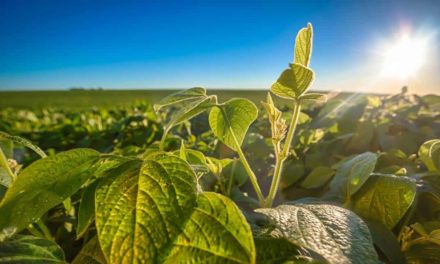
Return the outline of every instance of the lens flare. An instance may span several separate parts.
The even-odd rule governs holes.
[[[384,54],[383,73],[385,76],[401,78],[404,79],[412,76],[422,67],[426,60],[427,52],[427,39],[412,38],[407,34],[402,36],[394,43],[386,47],[383,54]]]

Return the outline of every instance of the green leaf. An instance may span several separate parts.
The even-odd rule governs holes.
[[[224,159],[220,160],[212,157],[206,157],[206,163],[208,168],[211,173],[219,177],[225,167],[226,168],[229,164],[233,163],[233,160],[231,159]]]
[[[178,92],[170,95],[161,100],[159,103],[154,105],[154,109],[157,111],[173,108],[176,110],[171,113],[171,116],[166,123],[165,127],[168,129],[194,117],[206,110],[215,105],[216,101],[216,96],[208,96],[205,89],[200,87],[193,88]]]
[[[283,72],[276,82],[271,86],[271,92],[275,94],[280,97],[290,99],[299,99],[303,95],[313,82],[314,76],[314,72],[310,69],[302,65],[294,63],[290,65],[290,68],[283,71]]]
[[[202,174],[210,172],[207,164],[207,160],[203,153],[199,151],[190,149],[186,149],[182,141],[181,145],[180,150],[178,150],[174,151],[174,154],[184,160],[188,162],[193,170],[197,173],[202,173]]]
[[[181,106],[178,111],[172,113],[172,116],[168,123],[167,121],[166,127],[170,128],[183,122],[189,120],[215,105],[215,96],[210,96],[208,97],[199,99],[187,104]]]
[[[405,252],[406,257],[409,264],[429,264],[440,263],[440,245],[438,245],[433,243],[430,243],[426,244],[417,244],[412,246],[409,250]]]
[[[308,67],[310,62],[312,52],[313,38],[313,31],[312,24],[308,23],[306,28],[302,28],[298,33],[296,38],[294,52],[294,62],[302,65],[306,67]]]
[[[80,205],[78,211],[78,223],[76,233],[78,238],[82,237],[87,230],[89,226],[93,223],[95,216],[95,193],[98,181],[94,181],[93,183],[86,187],[82,195]]]
[[[424,143],[420,148],[418,152],[419,157],[426,166],[427,167],[429,171],[439,171],[440,173],[440,139],[433,139],[435,140],[430,140]]]
[[[36,264],[59,263],[66,263],[64,260],[64,254],[61,248],[53,241],[37,237],[20,235],[16,235],[0,244],[0,263],[17,264]]]
[[[313,101],[326,102],[327,100],[327,96],[325,94],[315,93],[308,93],[301,96],[300,97],[301,100],[308,101]]]
[[[159,152],[148,155],[144,161],[131,161],[114,170],[99,183],[96,194],[96,225],[101,246],[108,263],[130,263],[134,262],[169,263],[183,262],[254,263],[255,252],[250,229],[245,219],[234,203],[227,198],[217,194],[204,193],[197,196],[196,185],[196,178],[188,163],[174,155]]]
[[[20,144],[24,146],[29,148],[42,157],[46,157],[46,156],[45,152],[35,145],[28,140],[24,138],[17,136],[13,136],[8,134],[8,133],[1,131],[0,132],[0,139],[4,139],[9,140],[15,143]]]
[[[374,244],[380,249],[382,253],[386,256],[390,263],[395,264],[405,264],[406,262],[405,257],[402,251],[401,251],[399,242],[396,237],[392,232],[392,231],[387,229],[384,225],[380,223],[375,221],[370,221],[365,221],[368,226],[373,239]]]
[[[173,241],[172,248],[164,263],[192,262],[197,263],[255,263],[255,251],[254,244],[250,227],[239,209],[231,200],[226,197],[216,193],[205,192],[198,196],[197,201],[197,206],[193,211],[189,219],[184,226],[181,234]]]
[[[87,180],[92,174],[91,167],[98,159],[100,155],[97,151],[89,149],[76,149],[62,152],[54,156],[41,159],[33,163],[22,171],[8,190],[0,205],[0,238],[20,231],[39,218],[52,207],[63,202],[67,198],[74,194]]]
[[[266,263],[270,264],[283,263],[290,260],[293,260],[295,256],[299,255],[298,249],[295,245],[284,239],[278,239],[262,237],[255,237],[255,244],[257,251],[257,263]]]
[[[220,139],[225,144],[233,150],[237,150],[241,145],[249,127],[257,117],[258,113],[258,110],[254,103],[246,99],[238,98],[234,98],[217,107],[213,107],[209,115],[209,123],[214,135]]]
[[[275,208],[256,209],[256,211],[268,216],[270,224],[273,228],[270,232],[271,236],[279,239],[283,238],[297,246],[311,250],[319,254],[323,257],[330,263],[377,263],[378,257],[375,251],[372,243],[372,239],[367,226],[361,219],[352,212],[343,208],[328,204],[300,203],[292,205],[281,205]]]
[[[164,98],[158,103],[154,105],[155,112],[156,111],[158,111],[163,108],[166,107],[173,105],[184,103],[188,101],[192,102],[206,97],[206,91],[204,88],[200,87],[196,87],[185,90],[176,92]]]
[[[364,218],[380,222],[390,229],[392,229],[400,220],[402,218],[413,202],[416,194],[416,186],[415,181],[403,176],[383,175],[376,174],[371,176],[363,186],[352,198],[352,208],[357,214]]]
[[[87,243],[81,250],[75,258],[72,263],[73,264],[103,264],[107,263],[100,247],[100,245],[97,236],[92,237]]]
[[[346,161],[338,168],[334,177],[330,184],[330,190],[328,196],[332,197],[336,197],[340,202],[345,202],[350,201],[350,197],[360,189],[370,176],[370,175],[374,170],[377,160],[377,155],[371,152],[367,152],[356,156]]]
[[[305,180],[300,183],[301,187],[308,189],[319,188],[325,185],[331,178],[334,174],[334,171],[329,167],[323,166],[319,166],[314,169],[305,179]]]

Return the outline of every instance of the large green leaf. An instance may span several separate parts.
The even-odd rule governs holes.
[[[114,169],[98,186],[96,194],[96,223],[100,244],[108,263],[158,263],[163,262],[174,263],[179,262],[192,263],[253,263],[255,256],[254,246],[250,229],[245,219],[234,203],[227,198],[217,194],[205,193],[197,195],[196,186],[196,178],[188,163],[174,155],[159,152],[148,155],[144,161],[135,161],[124,164],[119,168]]]
[[[61,203],[67,198],[74,194],[86,181],[92,174],[91,166],[99,159],[100,155],[97,151],[89,149],[74,149],[74,150],[63,152],[51,157],[41,159],[33,163],[22,171],[8,190],[0,205],[0,241],[3,236],[18,232],[39,218],[47,211],[54,206]]]
[[[403,176],[381,175],[376,174],[371,176],[363,186],[352,198],[352,208],[357,214],[364,218],[380,222],[390,229],[396,225],[404,215],[413,202],[416,194],[416,186],[415,181]]]
[[[418,154],[421,161],[425,164],[429,171],[439,171],[440,173],[440,139],[433,139],[435,140],[430,140],[424,143],[419,149]]]
[[[0,244],[0,263],[17,264],[37,264],[60,263],[66,263],[64,260],[64,254],[61,248],[53,241],[41,238],[30,236],[16,235]]]
[[[301,95],[303,95],[313,82],[314,76],[314,72],[310,69],[300,64],[295,63],[290,65],[290,68],[283,71],[283,72],[276,82],[271,86],[271,92],[277,95],[277,96],[289,99],[299,99]]]
[[[268,215],[270,223],[273,227],[269,235],[275,238],[283,238],[296,245],[313,251],[319,254],[323,257],[330,263],[378,263],[378,257],[375,251],[372,243],[372,239],[367,226],[361,219],[352,212],[343,208],[327,204],[311,204],[300,203],[292,205],[282,205],[274,208],[259,209],[255,211]]]
[[[308,23],[306,28],[302,28],[298,33],[296,38],[294,52],[294,62],[302,65],[306,67],[310,66],[309,65],[312,52],[313,35],[313,31],[312,24]]]
[[[233,150],[237,150],[241,145],[249,127],[256,118],[258,114],[258,110],[254,103],[246,99],[238,98],[234,98],[217,107],[212,108],[209,117],[209,124],[214,134],[224,143]]]
[[[374,170],[377,160],[377,155],[371,152],[367,152],[356,156],[346,161],[340,166],[336,172],[335,176],[332,180],[330,184],[330,190],[328,195],[336,198],[341,202],[346,202],[350,200],[352,195],[358,191],[367,180],[370,176],[370,175]]]
[[[183,227],[182,233],[173,241],[171,250],[165,262],[170,264],[177,263],[255,263],[255,251],[254,244],[250,227],[239,209],[231,200],[226,197],[216,193],[205,192],[199,195],[197,199],[197,205],[192,212],[190,217]]]
[[[107,263],[100,247],[100,245],[97,236],[92,237],[87,243],[81,250],[75,258],[72,264],[103,264]]]

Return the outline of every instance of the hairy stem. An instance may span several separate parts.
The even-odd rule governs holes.
[[[271,207],[277,192],[281,178],[282,171],[284,162],[288,155],[293,137],[295,132],[296,126],[298,122],[299,116],[301,109],[301,105],[299,99],[294,102],[292,117],[289,127],[288,133],[282,151],[280,149],[279,151],[275,150],[277,152],[282,152],[280,153],[276,153],[276,161],[274,173],[269,193],[266,199],[265,207]]]

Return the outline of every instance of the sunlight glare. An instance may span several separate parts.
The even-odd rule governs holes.
[[[392,44],[387,46],[384,50],[384,54],[383,73],[385,76],[401,78],[403,79],[409,77],[413,76],[423,65],[425,63],[427,50],[427,43],[426,39],[420,38],[412,38],[406,34],[400,37],[396,42]]]

